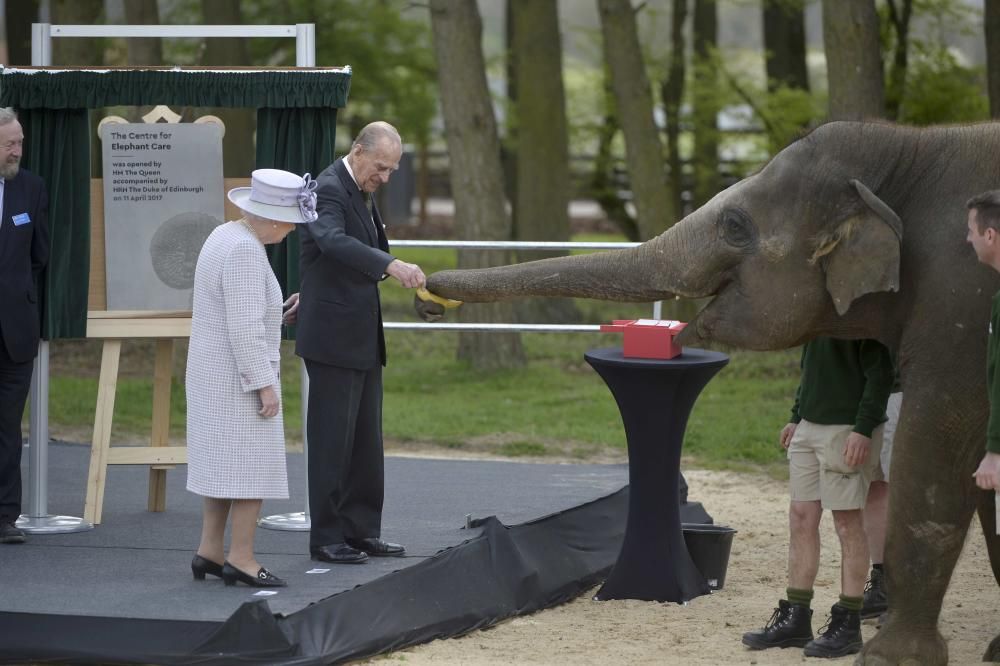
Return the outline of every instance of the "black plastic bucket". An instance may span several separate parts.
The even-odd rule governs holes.
[[[736,533],[735,529],[726,526],[707,524],[695,524],[683,523],[682,529],[687,549],[694,563],[712,590],[722,589],[725,581],[733,538]]]

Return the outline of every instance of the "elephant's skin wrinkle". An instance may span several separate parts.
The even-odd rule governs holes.
[[[927,521],[923,521],[909,526],[909,531],[915,538],[932,545],[935,551],[946,552],[963,542],[965,530],[960,529],[953,525],[943,524]]]
[[[567,296],[638,301],[681,296],[713,298],[677,339],[680,345],[719,345],[758,350],[782,349],[822,336],[877,339],[898,355],[904,395],[893,463],[886,558],[888,586],[896,591],[891,612],[896,616],[865,648],[861,663],[944,663],[947,649],[934,626],[974,508],[969,462],[982,454],[989,406],[986,397],[986,341],[992,295],[1000,289],[1000,275],[979,263],[966,242],[966,200],[996,187],[1000,165],[1000,122],[954,127],[911,128],[891,124],[841,121],[825,124],[781,151],[755,174],[720,193],[659,236],[631,250],[575,256],[492,269],[447,272],[428,276],[428,289],[443,296],[469,302],[533,296]],[[990,524],[984,530],[995,576],[1000,580],[1000,538]],[[822,260],[810,263],[818,239],[829,239]]]

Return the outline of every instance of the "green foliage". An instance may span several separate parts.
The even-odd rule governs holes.
[[[338,138],[346,142],[367,122],[384,118],[398,127],[405,141],[421,144],[429,141],[431,122],[436,111],[436,75],[427,10],[399,0],[368,2],[364,0],[290,0],[278,4],[264,0],[241,2],[245,23],[314,23],[316,27],[316,66],[351,66],[353,72],[348,106],[341,111],[341,118],[350,128]],[[248,43],[254,65],[290,66],[295,64],[295,41],[290,39],[256,39]]]
[[[937,123],[968,122],[989,119],[989,100],[983,93],[985,73],[984,68],[963,66],[953,54],[945,48],[936,47],[909,64],[905,92],[900,110],[899,121],[919,125],[927,125]]]

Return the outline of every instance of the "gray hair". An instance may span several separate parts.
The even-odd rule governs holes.
[[[6,125],[17,120],[17,115],[12,107],[0,107],[0,126]]]
[[[359,146],[363,152],[369,152],[375,150],[381,141],[387,140],[398,146],[402,144],[400,135],[396,129],[388,123],[383,121],[375,121],[364,127],[359,133],[352,146]]]
[[[977,210],[976,221],[981,234],[989,227],[1000,232],[1000,190],[991,190],[972,197],[966,203],[967,210]]]

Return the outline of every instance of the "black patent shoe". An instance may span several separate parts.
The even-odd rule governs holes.
[[[368,561],[368,555],[364,552],[352,547],[345,543],[340,543],[321,546],[311,547],[310,552],[311,558],[315,560],[338,564],[361,564]]]
[[[405,555],[405,549],[402,545],[385,541],[379,538],[373,537],[358,539],[346,538],[346,543],[353,548],[373,557],[400,557]]]
[[[241,582],[253,587],[286,587],[286,581],[274,575],[263,567],[260,567],[255,576],[246,573],[236,568],[226,561],[222,567],[221,576],[226,586],[234,586],[237,582]]]
[[[196,554],[193,558],[191,564],[192,573],[195,580],[204,580],[207,574],[221,578],[223,575],[223,566],[213,561]]]

